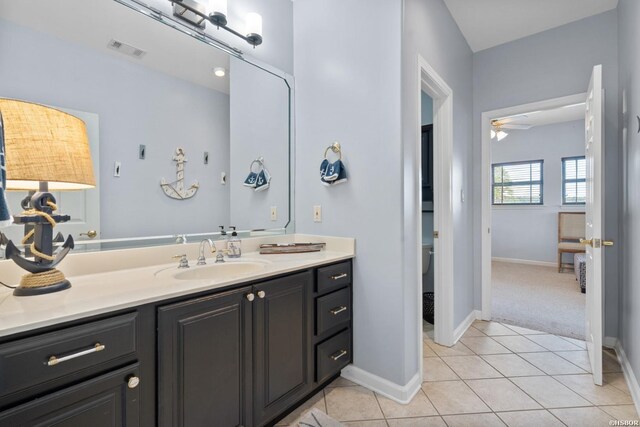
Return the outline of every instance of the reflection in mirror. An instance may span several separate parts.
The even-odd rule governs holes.
[[[97,182],[97,189],[74,193],[56,194],[61,212],[71,215],[72,221],[55,228],[93,249],[175,243],[177,236],[192,235],[191,242],[215,234],[219,225],[235,225],[240,231],[267,230],[281,232],[289,225],[290,201],[290,89],[283,73],[247,62],[235,51],[232,55],[112,0],[91,1],[63,0],[52,2],[22,0],[18,2],[5,2],[0,8],[0,97],[13,98],[53,106],[81,118],[87,126]],[[9,195],[10,207],[15,215],[26,192]],[[15,225],[1,231],[18,242],[24,230]],[[244,185],[251,169],[258,174],[258,185]]]

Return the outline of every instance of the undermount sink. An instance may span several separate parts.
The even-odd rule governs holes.
[[[262,263],[254,262],[226,262],[224,263],[217,263],[204,266],[195,266],[188,269],[181,270],[173,275],[174,278],[180,280],[204,280],[220,278],[231,278],[256,273],[264,269],[266,265]]]

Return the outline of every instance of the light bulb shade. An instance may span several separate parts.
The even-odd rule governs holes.
[[[84,122],[76,117],[56,109],[37,104],[10,99],[0,98],[0,113],[3,119],[5,143],[7,190],[39,190],[39,182],[48,182],[50,191],[78,190],[96,187],[89,142]]]
[[[208,5],[208,11],[209,15],[216,13],[221,14],[227,16],[227,0],[209,0]]]
[[[246,33],[248,37],[255,35],[262,36],[262,17],[260,14],[253,12],[247,14],[246,19]]]
[[[508,133],[501,130],[496,133],[497,139],[499,141],[500,141],[506,137],[507,135],[508,137]]]

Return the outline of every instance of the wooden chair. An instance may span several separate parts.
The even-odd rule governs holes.
[[[558,217],[558,272],[562,272],[563,268],[562,257],[563,253],[585,253],[585,245],[580,243],[580,239],[585,239],[586,216],[584,212],[559,212]]]

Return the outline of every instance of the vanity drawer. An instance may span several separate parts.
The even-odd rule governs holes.
[[[323,382],[339,372],[343,368],[350,363],[351,357],[351,331],[347,330],[316,346],[316,380],[319,384]]]
[[[318,268],[317,273],[317,293],[325,293],[349,284],[351,283],[351,262],[348,261],[326,267]]]
[[[118,363],[136,360],[136,342],[137,312],[64,329],[7,343],[0,345],[0,370],[2,377],[0,384],[0,397],[58,380],[66,376],[71,376],[85,371],[89,374],[114,365],[114,360]]]
[[[341,326],[347,327],[351,318],[351,299],[350,288],[346,288],[321,297],[317,298],[316,303],[316,335],[321,335],[328,331]]]

